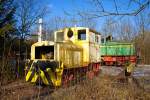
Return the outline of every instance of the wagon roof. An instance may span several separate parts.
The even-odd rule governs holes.
[[[115,41],[111,42],[102,43],[103,45],[107,44],[105,45],[133,45],[133,43],[129,42],[113,42]]]

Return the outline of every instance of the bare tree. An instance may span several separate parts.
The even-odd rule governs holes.
[[[47,21],[44,25],[44,30],[46,34],[46,39],[49,40],[53,40],[54,36],[54,31],[65,28],[66,27],[76,27],[74,26],[81,27],[88,27],[94,29],[96,28],[96,21],[94,19],[90,20],[85,18],[85,17],[81,19],[75,18],[76,17],[60,16],[62,17],[58,16],[56,16],[51,18],[50,17],[49,21]]]
[[[78,23],[79,26],[89,27],[90,28],[95,29],[97,25],[97,23],[96,19],[89,19],[88,16],[82,16],[79,22]]]
[[[119,23],[120,25],[120,27],[118,27],[120,30],[119,34],[118,32],[120,38],[122,39],[120,40],[128,41],[129,42],[133,40],[133,39],[136,35],[134,28],[134,25],[133,25],[131,20],[129,19],[125,20],[124,20]]]
[[[135,20],[137,32],[138,34],[135,38],[134,40],[137,52],[137,55],[141,58],[142,58],[143,61],[142,62],[146,64],[150,64],[150,56],[149,51],[150,53],[149,49],[150,51],[150,45],[149,47],[150,41],[149,42],[150,38],[150,28],[149,30],[150,26],[150,24],[149,20],[150,22],[149,18],[149,14],[145,13],[141,13]]]
[[[39,1],[38,3],[37,0],[17,0],[16,2],[18,6],[17,11],[18,27],[19,25],[18,29],[20,33],[21,39],[25,39],[28,35],[30,35],[29,33],[31,29],[33,26],[34,25],[35,25],[38,19],[45,16],[47,12],[48,11],[46,6],[41,5]]]
[[[109,17],[107,18],[106,18],[102,26],[102,33],[104,36],[113,35],[114,33],[114,29],[116,22],[114,22],[113,18]]]
[[[130,19],[125,19],[117,21],[112,18],[113,17],[108,17],[104,22],[104,24],[102,24],[102,33],[104,37],[107,37],[108,35],[113,36],[113,38],[114,40],[125,41],[129,42],[132,41],[137,34],[136,34],[134,25],[132,20]]]

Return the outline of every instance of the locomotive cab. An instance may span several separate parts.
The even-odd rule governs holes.
[[[31,60],[36,60],[34,59],[39,60],[54,60],[54,53],[55,49],[54,51],[55,46],[54,48],[54,42],[50,41],[41,41],[43,42],[38,42],[32,45],[31,50]]]

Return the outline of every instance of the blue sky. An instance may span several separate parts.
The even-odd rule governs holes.
[[[64,15],[64,11],[66,11],[70,14],[74,15],[73,17],[77,17],[78,18],[76,14],[77,10],[95,10],[94,6],[89,2],[91,0],[42,0],[44,1],[39,1],[44,5],[48,6],[50,11],[51,11],[46,18],[46,20],[47,20],[52,17],[57,16],[65,17],[63,16],[71,17],[73,16],[68,16],[65,14]],[[130,7],[128,7],[128,4],[129,0],[115,0],[119,3],[116,4],[119,6],[118,9],[119,10],[122,12],[127,12],[134,11],[138,6],[132,2]],[[103,6],[109,11],[115,11],[114,0],[103,0],[104,2],[103,1]],[[108,17],[105,17],[96,19],[97,21],[97,28],[101,28],[103,23],[104,23],[104,20]],[[130,16],[128,17],[123,17],[126,18],[131,18],[131,19],[134,17],[130,17]],[[114,18],[117,20],[118,20],[119,17]],[[144,0],[140,0],[142,1]]]
[[[52,12],[51,13],[52,17],[53,15],[56,16],[63,16],[64,15],[64,11],[66,11],[70,13],[73,13],[71,12],[77,9],[80,9],[80,6],[88,7],[89,6],[81,1],[87,1],[85,0],[44,0],[43,3],[47,5],[48,5],[48,6]]]
[[[63,10],[70,11],[72,11],[70,12],[74,11],[78,9],[78,10],[82,10],[91,9],[95,7],[93,6],[92,6],[90,1],[92,0],[44,0],[39,2],[43,2],[43,4],[47,5],[51,8],[52,12],[52,14],[57,15],[61,15],[63,14]],[[136,5],[133,3],[132,2],[130,8],[126,7],[128,6],[128,2],[131,0],[116,0],[117,4],[119,7],[118,9],[121,11],[127,12],[136,8],[137,8],[137,5]],[[104,7],[108,10],[114,11],[115,9],[114,4],[115,6],[114,1],[115,0],[103,0],[103,2],[102,2]]]
[[[43,4],[49,7],[49,8],[51,12],[46,18],[46,20],[50,20],[48,19],[51,18],[55,16],[60,16],[64,17],[62,16],[73,17],[77,17],[76,12],[77,14],[77,10],[84,10],[92,8],[90,2],[89,4],[88,0],[43,0]],[[102,22],[103,23],[104,18],[99,18],[101,19],[95,19],[98,20],[98,27],[101,26]],[[64,12],[64,11],[70,14],[72,15],[70,16],[66,15]],[[107,6],[111,5],[109,3],[111,2],[108,2]],[[109,8],[112,6],[108,7]],[[76,16],[71,16],[74,15]]]

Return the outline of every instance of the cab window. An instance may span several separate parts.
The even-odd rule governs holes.
[[[99,43],[99,38],[96,34],[95,36],[95,42],[98,43]]]
[[[63,41],[64,39],[64,33],[62,32],[57,32],[57,38],[56,36],[57,40],[58,41]]]
[[[54,59],[54,46],[38,46],[40,47],[35,47],[35,59]]]
[[[86,40],[86,30],[78,30],[78,40]]]

